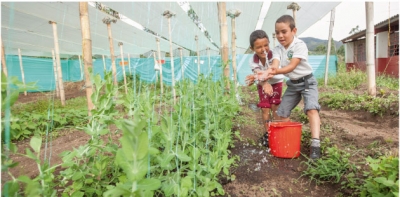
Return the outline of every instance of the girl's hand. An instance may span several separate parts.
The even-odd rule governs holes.
[[[270,84],[266,82],[262,85],[263,91],[264,93],[268,95],[272,95],[273,93],[273,89],[271,85],[272,84]]]
[[[251,74],[251,75],[246,76],[246,77],[245,81],[248,86],[253,85],[255,81],[255,76]]]

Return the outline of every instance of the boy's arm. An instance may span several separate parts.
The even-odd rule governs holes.
[[[273,60],[271,68],[270,74],[276,75],[277,74],[286,74],[292,72],[300,62],[302,60],[299,58],[292,58],[290,62],[287,66],[280,68],[278,67],[279,63],[280,62],[276,59]]]

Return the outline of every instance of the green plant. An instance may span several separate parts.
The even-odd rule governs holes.
[[[307,166],[307,169],[303,171],[301,176],[307,176],[318,184],[328,181],[335,183],[339,183],[342,177],[343,176],[348,173],[354,172],[356,169],[355,165],[349,162],[350,153],[343,152],[335,146],[326,148],[326,155],[319,159],[314,162],[310,161],[305,161],[301,162]]]
[[[399,196],[399,161],[398,157],[385,157],[383,156],[375,160],[369,156],[366,160],[370,168],[370,172],[364,172],[365,179],[365,183],[362,188],[361,196]]]

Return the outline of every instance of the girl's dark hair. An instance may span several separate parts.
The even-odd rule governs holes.
[[[293,30],[295,27],[295,22],[293,17],[289,15],[284,15],[282,16],[276,20],[276,23],[288,23],[291,30]]]
[[[269,40],[268,36],[265,31],[261,30],[256,30],[252,32],[250,36],[250,45],[252,49],[254,46],[254,42],[258,39],[267,38],[267,40]]]

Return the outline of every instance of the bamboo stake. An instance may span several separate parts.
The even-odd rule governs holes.
[[[130,55],[128,52],[128,63],[130,75],[132,75],[131,66],[130,59]]]
[[[199,81],[200,71],[200,61],[199,52],[198,41],[198,37],[196,34],[195,39],[196,43],[197,57],[197,61],[198,73],[198,77],[197,75]]]
[[[211,63],[210,56],[210,48],[208,47],[205,49],[207,50],[208,60],[208,75],[212,74],[211,73],[211,70],[210,67],[211,69],[210,64]]]
[[[329,62],[331,46],[332,34],[334,24],[335,12],[335,8],[333,8],[331,12],[330,26],[329,31],[328,42],[328,46],[326,60],[325,72],[324,81],[324,86],[327,86],[328,78]]]
[[[230,17],[231,17],[231,21],[232,31],[231,39],[232,61],[232,65],[234,77],[235,91],[237,91],[237,76],[236,59],[236,34],[235,25],[236,17],[237,17],[242,13],[238,10],[230,10],[227,15]]]
[[[374,52],[374,11],[373,2],[365,2],[366,16],[366,64],[367,68],[368,90],[368,94],[372,96],[376,96],[376,88],[375,73]]]
[[[180,52],[180,62],[181,66],[182,80],[184,79],[184,70],[183,59],[183,55],[182,48],[180,47],[178,48]]]
[[[4,73],[7,78],[8,74],[5,58],[5,52],[3,42],[1,39],[1,51],[2,49],[1,57],[1,61],[3,73]]]
[[[85,81],[86,94],[88,107],[88,116],[91,116],[91,110],[95,108],[92,102],[91,97],[93,92],[90,74],[89,69],[93,67],[92,60],[92,43],[91,39],[90,30],[88,8],[88,3],[86,2],[79,2],[80,17],[82,36],[82,48],[84,65]]]
[[[61,63],[59,53],[58,35],[57,31],[57,27],[56,22],[52,21],[49,21],[49,24],[52,24],[53,30],[54,41],[55,49],[55,53],[57,65],[57,74],[59,86],[60,94],[60,98],[62,106],[65,106],[65,94],[64,89],[62,76]]]
[[[155,70],[155,77],[156,81],[155,81],[157,84],[158,80],[158,72],[159,71]],[[154,63],[158,65],[156,58],[156,55],[154,51],[153,50]]]
[[[116,68],[115,61],[114,50],[113,46],[113,42],[111,28],[111,22],[116,23],[116,19],[111,19],[108,17],[107,17],[102,20],[107,26],[110,49],[110,52],[112,64],[112,72],[114,85],[116,86],[118,85],[117,78]]]
[[[287,9],[292,9],[293,13],[293,17],[294,19],[295,25],[297,25],[296,20],[296,11],[298,11],[301,7],[296,3],[294,2],[287,6]],[[297,35],[296,36],[297,38]]]
[[[128,94],[127,89],[126,77],[125,70],[124,58],[123,53],[123,43],[121,42],[119,42],[118,45],[120,48],[121,60],[122,64],[123,76],[124,80],[124,84],[125,94]]]
[[[18,51],[20,66],[22,80],[24,87],[26,86],[25,81],[25,79],[23,65],[21,53],[21,51],[18,47]],[[27,95],[27,91],[25,89],[24,93],[25,97]]]
[[[55,79],[56,96],[56,97],[60,97],[59,85],[58,81],[57,72],[58,72],[56,60],[55,57],[55,53],[53,49],[52,51],[53,67]]]
[[[79,55],[78,54],[79,62],[81,76],[80,79],[83,80],[83,72],[81,60],[81,56]]]
[[[103,61],[104,71],[106,71],[106,67],[105,58],[103,54],[102,57]]]
[[[172,44],[172,40],[171,25],[170,23],[171,17],[175,15],[175,14],[170,11],[166,10],[163,14],[168,20],[169,39],[170,49],[171,69],[172,79],[172,86],[173,96],[174,104],[176,104],[176,98],[175,81],[174,62],[173,55]]]
[[[228,53],[229,55],[228,40],[228,31],[226,19],[226,3],[224,2],[218,2],[217,4],[218,8],[219,20],[220,32],[221,46],[220,51],[221,49],[221,55],[222,63],[224,67],[224,75],[227,79],[226,80],[226,89],[229,93],[230,86],[229,75],[230,71],[229,64],[229,60]]]
[[[160,82],[161,90],[161,94],[163,94],[163,86],[162,67],[161,56],[159,38],[156,38],[157,45],[158,51],[158,61],[160,68]]]

